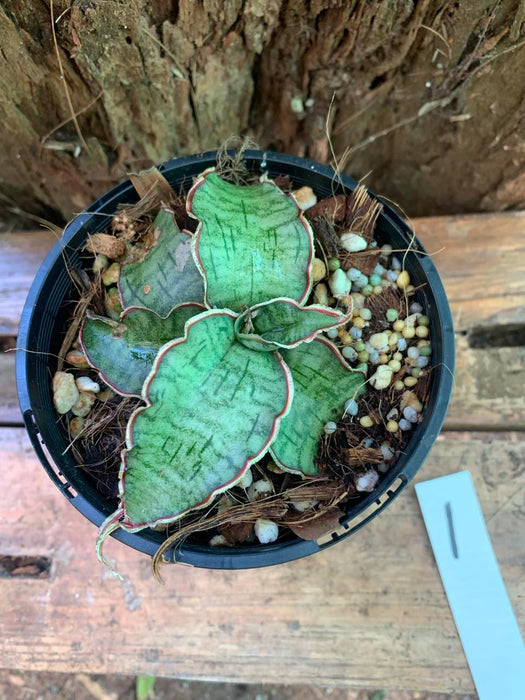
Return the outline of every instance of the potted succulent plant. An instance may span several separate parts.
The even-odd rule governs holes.
[[[320,534],[347,524],[386,493],[390,501],[419,467],[438,432],[448,403],[453,355],[451,316],[436,271],[405,224],[356,183],[335,179],[329,170],[301,159],[246,151],[240,159],[216,162],[216,153],[175,160],[133,180],[141,199],[135,205],[129,182],[110,192],[67,227],[61,245],[50,254],[31,290],[21,323],[18,375],[20,400],[30,435],[44,465],[77,507],[100,526],[97,551],[110,533],[163,560],[188,560],[199,565],[237,567],[277,563],[320,549]],[[118,499],[102,500],[87,472],[80,475],[70,447],[91,421],[91,435],[109,423],[101,397],[104,392],[125,416],[125,444],[119,443]],[[182,535],[205,531],[220,525],[215,541],[181,543]],[[85,292],[74,310],[68,275],[79,278]],[[34,362],[23,348],[51,352],[61,346],[56,366],[45,354]],[[55,422],[52,403],[64,420],[62,433],[53,435],[48,428]],[[388,270],[393,248],[403,251],[403,262]],[[41,450],[40,436],[58,465],[58,474]],[[384,416],[376,403],[381,394],[389,397]],[[51,368],[53,388],[41,379]],[[117,206],[134,206],[132,218]],[[278,540],[280,524],[291,528]],[[294,520],[290,512],[307,515]]]

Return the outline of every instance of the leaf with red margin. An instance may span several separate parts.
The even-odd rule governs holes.
[[[294,400],[291,409],[281,424],[278,436],[270,450],[275,461],[283,470],[311,475],[319,474],[318,469],[314,461],[323,432],[324,425],[329,421],[337,420],[342,416],[344,404],[347,399],[357,398],[365,392],[365,381],[363,373],[352,369],[343,359],[335,346],[325,339],[317,338],[310,343],[301,345],[291,350],[283,350],[282,355],[292,374],[294,385]]]
[[[293,395],[293,386],[288,368],[277,353],[254,353],[236,341],[234,330],[235,313],[213,309],[186,323],[185,337],[166,344],[158,354],[151,373],[143,386],[143,397],[147,405],[136,410],[128,422],[127,447],[123,454],[120,483],[120,494],[125,517],[121,526],[137,528],[175,521],[191,509],[204,507],[218,494],[236,483],[252,463],[257,462],[275,439],[281,419],[289,410]]]
[[[152,310],[165,319],[174,307],[189,303],[202,303],[204,299],[204,280],[193,259],[191,248],[193,236],[188,232],[179,230],[170,211],[161,209],[155,219],[153,226],[156,243],[143,261],[124,264],[121,269],[118,286],[123,308],[139,308]]]
[[[98,370],[103,381],[110,386],[118,393],[125,396],[141,396],[142,386],[150,372],[159,349],[167,342],[183,336],[186,321],[205,310],[205,306],[198,304],[185,304],[173,309],[167,318],[162,318],[150,310],[129,308],[123,313],[120,322],[88,313],[81,330],[80,339],[81,346],[91,366]]]
[[[351,319],[351,308],[346,315],[335,309],[320,305],[302,306],[292,299],[280,298],[253,306],[238,317],[235,324],[237,338],[244,346],[257,351],[272,351],[293,348],[304,342],[310,342],[322,332],[346,323]]]
[[[212,168],[202,174],[191,189],[187,199],[187,212],[200,222],[192,242],[195,261],[205,279],[205,300],[208,307],[228,308],[238,312],[276,297],[292,298],[303,305],[308,297],[312,284],[313,238],[312,229],[293,198],[281,191],[272,181],[246,186],[239,186],[221,179]]]

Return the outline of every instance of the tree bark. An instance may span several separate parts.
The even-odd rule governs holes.
[[[49,218],[68,218],[132,171],[178,155],[216,148],[233,133],[252,136],[261,146],[341,164],[345,171],[396,202],[413,215],[504,209],[525,206],[525,4],[516,0],[473,0],[465,2],[413,0],[76,0],[5,0],[0,9],[0,196],[3,203]],[[71,108],[78,113],[76,128]]]

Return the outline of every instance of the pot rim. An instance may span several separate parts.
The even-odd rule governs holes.
[[[340,528],[313,542],[297,538],[268,545],[233,548],[214,548],[185,544],[167,553],[166,560],[208,568],[230,569],[253,568],[287,562],[318,552],[354,533],[375,517],[400,494],[421,467],[442,427],[452,391],[454,368],[454,337],[451,312],[441,280],[433,263],[409,226],[387,201],[370,192],[384,207],[380,217],[381,224],[407,241],[413,239],[410,258],[421,270],[432,293],[433,308],[431,318],[440,333],[439,362],[434,372],[429,400],[423,413],[423,422],[416,427],[407,446],[407,452],[390,471],[383,475],[377,487],[340,519]],[[134,192],[131,181],[127,179],[104,194],[67,225],[62,236],[49,253],[39,269],[31,287],[21,316],[16,355],[16,373],[19,401],[28,434],[39,459],[51,479],[77,509],[98,527],[111,511],[104,512],[79,491],[63,466],[52,464],[60,460],[53,459],[40,431],[30,393],[31,378],[29,368],[32,356],[26,352],[34,339],[31,335],[37,303],[50,273],[81,231],[92,222],[95,215],[104,214],[111,217],[118,203]],[[247,150],[242,154],[246,161],[273,176],[287,170],[300,169],[301,181],[306,178],[333,183],[335,174],[332,168],[298,157],[270,151]],[[217,151],[210,151],[199,154],[173,158],[156,167],[166,176],[185,171],[193,175],[215,164]],[[138,533],[128,533],[120,529],[112,535],[119,540],[140,551],[152,555],[164,539],[163,534],[148,529]],[[334,191],[351,191],[359,184],[349,176],[339,175]],[[78,250],[78,244],[70,250]]]

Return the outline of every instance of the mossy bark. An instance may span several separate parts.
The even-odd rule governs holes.
[[[0,193],[3,202],[36,214],[68,218],[130,172],[177,155],[214,148],[232,134],[249,134],[263,147],[295,153],[330,163],[332,155],[325,127],[330,106],[330,132],[337,159],[349,148],[344,170],[397,202],[412,215],[511,208],[525,205],[525,4],[517,0],[450,2],[395,0],[140,0],[53,0],[6,0],[0,9],[0,88],[1,148]],[[66,85],[75,111],[83,141],[70,117]],[[51,8],[55,18],[56,46],[52,30]],[[56,51],[64,68],[62,78]]]

